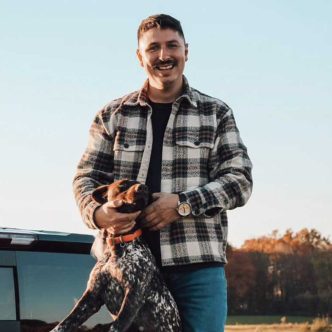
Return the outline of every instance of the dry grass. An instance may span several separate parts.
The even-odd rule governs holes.
[[[311,326],[311,331],[320,332],[328,332],[332,331],[332,327],[330,324],[329,318],[315,318]]]
[[[293,324],[289,323],[281,324],[270,324],[248,325],[227,325],[224,332],[332,332],[332,326],[331,326],[328,318],[316,318],[312,324],[306,323]]]
[[[225,331],[226,332],[276,332],[274,331],[283,332],[293,332],[297,331],[302,332],[307,331],[302,328],[305,328],[307,324],[260,324],[258,325],[230,325],[226,326]]]

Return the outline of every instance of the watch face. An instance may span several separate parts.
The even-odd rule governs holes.
[[[191,212],[191,207],[189,203],[185,202],[181,203],[180,203],[178,207],[178,213],[182,216],[188,216]]]

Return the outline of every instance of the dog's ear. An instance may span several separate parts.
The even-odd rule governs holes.
[[[107,193],[109,185],[104,185],[95,189],[92,193],[92,198],[97,202],[103,204],[106,202],[107,202]]]

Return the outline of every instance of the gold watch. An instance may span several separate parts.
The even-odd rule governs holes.
[[[179,194],[179,199],[177,209],[178,214],[182,217],[185,217],[191,214],[192,210],[191,204],[185,200],[185,196]]]

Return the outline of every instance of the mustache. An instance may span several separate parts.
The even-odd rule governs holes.
[[[153,66],[153,68],[155,68],[162,65],[176,65],[177,63],[178,62],[172,59],[169,59],[164,61],[161,60],[157,61]]]

